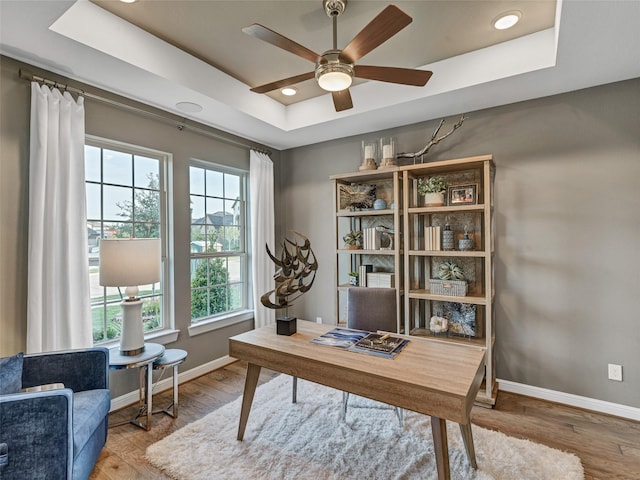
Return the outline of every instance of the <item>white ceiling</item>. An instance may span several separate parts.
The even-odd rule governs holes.
[[[331,38],[331,25],[318,0],[279,2],[170,2],[181,7],[173,12],[175,21],[167,26],[167,10],[155,17],[142,11],[134,21],[166,39],[162,40],[87,0],[16,1],[0,0],[0,53],[279,149],[284,149],[559,93],[640,76],[640,0],[558,0],[552,27],[516,32],[517,37],[500,43],[481,31],[492,18],[479,18],[514,2],[475,0],[485,7],[466,16],[481,26],[475,29],[461,22],[444,35],[441,24],[435,39],[422,34],[433,22],[440,0],[422,2],[400,1],[395,3],[414,18],[413,23],[365,58],[367,64],[425,68],[435,73],[427,85],[420,88],[369,81],[351,87],[354,109],[336,113],[329,94],[311,97],[288,106],[269,96],[252,93],[245,81],[252,86],[312,70],[314,65],[239,32],[240,28],[257,21],[322,54]],[[351,0],[339,22],[339,44],[343,46],[385,6],[388,2]],[[203,35],[213,31],[211,43],[224,46],[217,55],[214,48],[193,49],[199,44],[192,37],[180,36],[178,26],[188,31],[191,25]],[[213,5],[212,18],[196,23],[183,12],[203,3]],[[175,104],[186,101],[203,105],[202,113],[189,114],[178,111]],[[256,62],[255,74],[245,68],[247,63]],[[145,8],[169,2],[142,2]],[[452,21],[442,12],[442,24]],[[266,66],[257,60],[265,56]]]

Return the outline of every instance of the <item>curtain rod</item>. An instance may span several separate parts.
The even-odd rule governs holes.
[[[52,80],[18,69],[19,78],[29,81],[33,81],[76,94],[81,95],[87,98],[138,114],[176,126],[180,131],[187,130],[202,135],[230,144],[257,151],[271,156],[272,152],[262,147],[232,139],[216,133],[188,124],[184,121],[180,122],[168,116],[153,112],[117,101],[113,100]]]

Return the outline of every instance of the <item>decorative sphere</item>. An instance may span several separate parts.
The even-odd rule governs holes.
[[[373,207],[375,210],[379,210],[386,209],[387,205],[385,200],[383,199],[376,199],[374,202]]]

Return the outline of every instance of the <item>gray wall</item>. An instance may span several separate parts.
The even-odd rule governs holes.
[[[429,160],[440,160],[492,153],[496,166],[496,337],[498,378],[640,408],[640,247],[640,78],[590,89],[469,113],[462,127],[429,152]],[[320,315],[326,324],[334,321],[335,290],[333,285],[335,258],[330,174],[357,171],[360,159],[360,143],[363,138],[377,138],[385,133],[396,135],[400,151],[416,151],[426,144],[439,121],[434,120],[386,131],[283,151],[281,181],[286,226],[308,235],[321,264],[313,289],[299,300],[291,311],[299,317],[313,319]],[[624,382],[607,381],[607,363],[623,364]],[[442,132],[458,119],[451,117]]]
[[[640,233],[640,114],[640,78],[581,91],[470,113],[462,128],[430,151],[428,159],[445,159],[492,153],[497,166],[496,186],[497,248],[496,276],[497,344],[498,376],[503,379],[632,406],[640,407],[640,329],[637,325],[640,311],[640,254],[637,237]],[[250,323],[189,338],[188,245],[187,163],[190,156],[243,168],[249,164],[246,150],[94,102],[86,100],[87,133],[172,153],[175,210],[176,323],[182,333],[173,347],[190,351],[185,370],[227,354],[227,337],[251,327]],[[20,63],[2,56],[0,67],[0,318],[0,356],[24,350],[26,333],[29,84],[16,78]],[[321,265],[314,288],[296,302],[289,313],[312,320],[319,316],[327,323],[333,322],[335,295],[333,286],[334,242],[330,175],[358,170],[361,136],[323,143],[274,154],[276,180],[276,238],[289,228],[308,234]],[[374,139],[385,133],[397,135],[400,150],[416,151],[426,143],[438,121],[434,120],[365,136]],[[116,372],[111,378],[114,397],[136,388],[135,372]],[[606,380],[607,362],[624,366],[624,383]],[[28,66],[29,70],[57,80],[56,76]],[[443,130],[457,118],[450,118]]]
[[[176,327],[180,332],[178,340],[166,347],[186,349],[190,354],[181,370],[187,370],[221,357],[228,353],[228,337],[252,328],[252,321],[191,337],[188,332],[190,318],[189,209],[188,162],[191,157],[249,170],[248,149],[184,130],[180,131],[175,126],[148,118],[86,98],[85,103],[87,134],[172,153],[173,161],[170,173],[173,183],[173,221],[170,227],[173,231],[175,248],[174,265],[175,291],[174,303]],[[84,87],[50,73],[2,56],[0,67],[1,120],[0,129],[0,278],[0,357],[25,350],[26,340],[26,302],[27,276],[29,127],[30,95],[29,83],[18,78],[19,68],[74,86]],[[111,372],[111,395],[115,397],[137,388],[136,371]],[[118,98],[105,92],[97,92],[103,96]],[[273,159],[278,162],[278,152],[274,152]]]

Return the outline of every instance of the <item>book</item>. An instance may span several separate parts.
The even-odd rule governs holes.
[[[408,343],[410,340],[396,337],[388,337],[381,342],[374,342],[375,339],[382,338],[385,334],[372,333],[368,331],[336,327],[322,335],[309,341],[316,344],[341,348],[350,351],[378,356],[385,358],[395,358]],[[369,339],[359,344],[357,343],[369,337]]]
[[[346,349],[350,351],[377,356],[385,358],[395,358],[409,342],[408,339],[390,336],[385,338],[387,334],[370,333],[370,334],[356,342],[355,344]]]
[[[424,240],[425,244],[425,250],[432,251],[441,250],[441,226],[429,226],[425,228]]]
[[[367,349],[389,353],[393,352],[395,350],[403,343],[404,339],[396,337],[392,337],[387,334],[371,333],[356,342],[354,346]]]
[[[388,272],[373,272],[373,273],[367,273],[366,286],[370,287],[389,288],[395,288],[395,274]]]
[[[318,337],[311,340],[312,343],[342,348],[348,348],[354,345],[359,340],[367,336],[370,332],[366,331],[337,327]]]
[[[382,232],[376,227],[371,227],[362,229],[363,235],[363,250],[379,250],[381,247],[381,240]]]
[[[369,264],[364,264],[359,267],[359,276],[360,282],[359,286],[364,287],[370,286],[368,284],[368,274],[373,271],[373,265]]]

